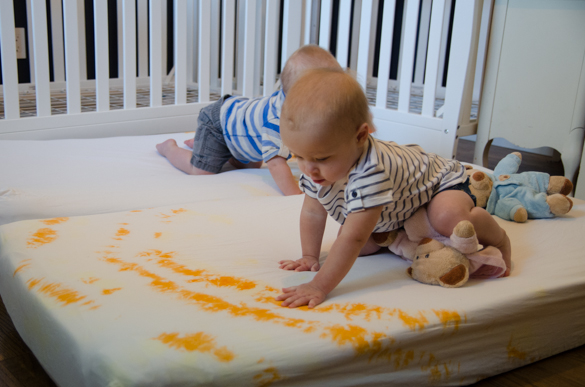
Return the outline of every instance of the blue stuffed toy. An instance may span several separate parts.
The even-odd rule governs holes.
[[[549,218],[568,213],[571,209],[573,204],[572,200],[566,196],[574,190],[571,181],[561,176],[554,176],[541,172],[527,172],[517,173],[521,162],[521,153],[513,152],[500,161],[494,170],[493,174],[486,173],[472,169],[467,170],[470,180],[470,189],[477,199],[477,205],[485,208],[490,214],[494,214],[503,219],[522,223],[528,219]]]

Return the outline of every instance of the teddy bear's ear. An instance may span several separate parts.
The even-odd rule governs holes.
[[[469,273],[467,268],[463,264],[459,264],[439,278],[439,282],[441,286],[446,287],[459,287],[465,284],[469,277]]]

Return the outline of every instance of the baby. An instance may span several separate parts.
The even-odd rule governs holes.
[[[291,55],[282,71],[281,78],[282,90],[278,90],[270,96],[251,99],[244,97],[233,97],[226,95],[216,102],[202,109],[198,118],[198,127],[193,140],[184,142],[193,148],[192,152],[177,145],[176,140],[170,139],[156,145],[158,152],[169,160],[171,164],[183,172],[194,175],[217,174],[228,160],[235,168],[259,167],[264,161],[280,190],[286,195],[301,194],[300,189],[286,161],[291,156],[288,148],[282,144],[279,124],[282,105],[288,90],[304,71],[314,68],[341,68],[336,59],[327,51],[316,45],[308,45],[300,48]]]
[[[369,133],[374,129],[366,97],[360,86],[350,75],[338,70],[320,69],[307,72],[291,87],[283,107],[281,119],[281,131],[283,142],[297,158],[299,167],[302,173],[299,184],[305,194],[300,220],[302,259],[279,261],[281,269],[301,271],[319,271],[310,282],[283,289],[283,293],[276,298],[283,306],[294,307],[305,305],[312,308],[321,303],[346,275],[358,256],[376,253],[393,235],[390,231],[397,229],[420,207],[426,205],[429,219],[433,227],[443,235],[451,235],[456,224],[462,220],[468,220],[474,225],[480,244],[500,249],[508,268],[505,275],[509,275],[511,259],[511,246],[508,236],[487,211],[475,206],[464,168],[458,161],[445,159],[437,155],[425,152],[417,145],[402,146],[373,138]],[[327,214],[343,225],[321,269],[318,262]]]

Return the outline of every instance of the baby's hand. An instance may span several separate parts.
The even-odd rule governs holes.
[[[325,299],[326,295],[323,291],[310,283],[306,283],[301,285],[282,289],[283,293],[276,298],[277,301],[283,301],[280,306],[293,308],[305,305],[308,305],[309,308],[313,308]]]
[[[279,261],[280,266],[279,268],[287,270],[304,271],[318,271],[320,267],[318,259],[314,257],[306,256],[295,261],[291,260],[285,260]]]

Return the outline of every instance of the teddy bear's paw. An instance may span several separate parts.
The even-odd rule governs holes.
[[[475,230],[473,224],[470,222],[465,220],[459,222],[454,229],[453,232],[457,237],[464,238],[469,238],[474,236],[475,234]]]
[[[573,190],[573,186],[572,182],[568,179],[562,176],[551,176],[549,180],[549,186],[548,184],[547,194],[550,195],[558,193],[565,195],[570,194]]]
[[[521,223],[527,222],[528,216],[527,212],[525,208],[521,207],[522,208],[517,209],[513,217],[514,222]]]
[[[555,215],[563,215],[567,213],[572,209],[573,203],[571,199],[566,196],[562,194],[554,194],[547,197],[547,202],[550,208],[551,212]]]
[[[374,242],[378,245],[382,247],[387,247],[389,246],[395,241],[398,234],[398,230],[394,230],[389,232],[375,233],[372,235]]]

